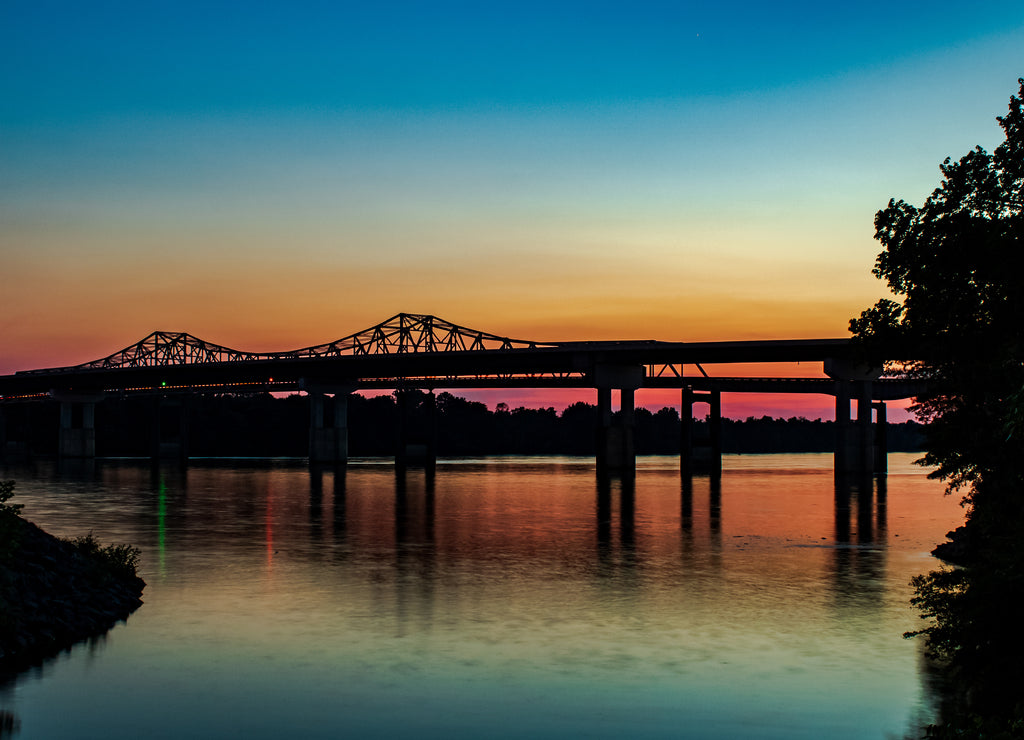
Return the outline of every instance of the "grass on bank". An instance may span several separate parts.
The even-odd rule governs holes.
[[[137,575],[140,553],[138,548],[125,544],[114,544],[102,546],[91,533],[74,538],[57,538],[71,545],[92,565],[117,577],[133,577]],[[16,557],[20,540],[18,527],[14,526],[14,519],[19,518],[23,505],[8,503],[14,494],[15,480],[0,481],[0,567],[10,563],[12,558]]]
[[[140,550],[129,545],[101,545],[91,533],[77,538],[59,538],[48,534],[20,516],[23,506],[9,502],[14,494],[15,481],[0,481],[0,679],[79,641],[105,631],[142,604],[140,597],[145,584],[137,575]]]

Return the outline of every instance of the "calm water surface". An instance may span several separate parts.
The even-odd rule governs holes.
[[[831,455],[730,456],[719,484],[700,476],[684,487],[674,458],[640,458],[635,487],[597,486],[592,460],[568,458],[491,458],[441,462],[432,481],[419,470],[397,478],[392,465],[356,460],[342,475],[287,461],[195,462],[186,470],[104,460],[84,469],[7,469],[26,517],[58,536],[93,533],[104,542],[130,542],[141,547],[145,605],[100,641],[81,645],[0,690],[0,706],[20,717],[20,738],[201,738],[474,737],[899,738],[930,713],[920,671],[920,642],[900,637],[921,622],[907,604],[910,577],[936,565],[927,551],[964,517],[959,505],[905,455],[893,454],[883,486],[834,486]]]

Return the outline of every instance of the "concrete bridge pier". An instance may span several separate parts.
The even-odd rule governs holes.
[[[842,475],[887,472],[887,450],[886,411],[884,402],[872,402],[871,380],[837,381],[835,390],[836,410],[835,472]],[[852,399],[856,400],[856,418],[851,415],[850,404]],[[871,418],[874,410],[876,419]]]
[[[58,458],[95,458],[95,404],[106,396],[101,393],[80,393],[50,392],[51,397],[60,402],[60,416],[58,436]]]
[[[595,369],[594,378],[598,396],[598,416],[596,433],[597,471],[600,476],[615,475],[630,477],[635,475],[635,450],[634,443],[635,409],[634,392],[643,384],[644,370],[643,366],[621,365],[598,365]],[[620,391],[620,412],[616,419],[611,409],[611,396],[613,387]]]
[[[435,471],[437,452],[437,424],[436,397],[433,391],[428,392],[421,403],[419,415],[414,407],[413,395],[410,391],[399,390],[396,397],[398,416],[396,433],[395,461],[397,470],[402,471],[409,467],[423,467],[429,473]]]
[[[0,462],[23,461],[31,458],[32,403],[12,405],[0,404]]]
[[[346,465],[348,458],[348,428],[347,424],[348,396],[356,389],[354,384],[319,385],[304,382],[300,385],[310,397],[309,463],[314,464],[330,463],[337,465]],[[328,393],[333,396],[332,402],[328,403]]]
[[[159,396],[154,399],[152,415],[152,426],[150,442],[150,453],[152,461],[165,460],[177,460],[183,464],[188,458],[189,422],[189,412],[190,400],[188,396],[175,397]]]
[[[872,404],[875,411],[875,426],[873,460],[874,464],[873,467],[875,473],[887,474],[887,422],[886,407],[884,401],[879,401]]]
[[[824,362],[824,372],[834,380],[835,412],[835,438],[834,469],[836,475],[860,475],[885,471],[885,428],[886,421],[884,404],[873,403],[872,382],[880,377],[881,369],[845,360],[829,359]],[[851,417],[850,403],[855,399],[857,408],[856,419]],[[878,411],[878,425],[873,425],[872,414],[873,409]]]
[[[58,441],[58,458],[95,458],[95,438],[94,415],[95,404],[91,402],[76,403],[69,401],[60,401],[60,421]]]
[[[689,476],[696,472],[720,474],[722,466],[722,436],[721,391],[711,391],[701,393],[695,392],[690,386],[682,388],[681,399],[681,438],[680,463],[682,475]],[[693,420],[692,405],[703,401],[709,404],[708,421],[708,436],[706,440],[695,440],[693,432]]]

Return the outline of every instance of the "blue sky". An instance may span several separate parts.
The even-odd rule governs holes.
[[[840,79],[845,75],[889,68],[928,55],[944,57],[966,46],[1012,36],[1022,23],[1020,3],[860,3],[856,4],[766,3],[701,4],[670,2],[620,3],[598,2],[561,3],[393,2],[368,5],[339,2],[305,3],[9,3],[4,4],[5,87],[15,94],[6,98],[4,119],[33,124],[42,118],[76,124],[86,117],[133,113],[189,115],[196,111],[239,112],[300,111],[308,115],[330,111],[506,109],[726,96]]]
[[[893,196],[919,203],[938,183],[941,159],[1001,140],[996,122],[1024,71],[1024,4],[986,3],[824,4],[550,3],[112,3],[0,2],[0,251],[9,288],[0,300],[0,371],[92,359],[157,330],[183,330],[243,349],[280,349],[333,340],[401,311],[433,313],[465,325],[536,340],[621,338],[712,339],[845,335],[847,320],[885,293],[869,272],[875,255],[872,215]]]

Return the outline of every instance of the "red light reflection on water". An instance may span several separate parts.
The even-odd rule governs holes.
[[[274,541],[273,524],[273,497],[268,489],[266,497],[265,524],[265,536],[267,555],[267,566],[268,574],[273,568]]]

